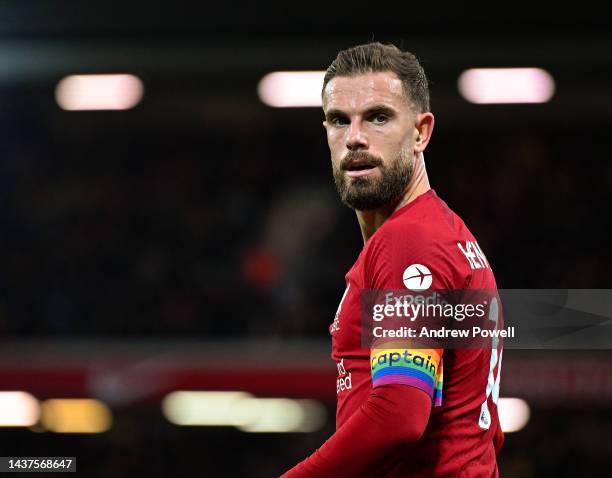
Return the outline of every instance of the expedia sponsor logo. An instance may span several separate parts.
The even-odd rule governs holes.
[[[410,291],[423,291],[428,289],[432,286],[433,279],[431,271],[425,266],[421,264],[412,264],[405,269],[403,273],[403,283]]]

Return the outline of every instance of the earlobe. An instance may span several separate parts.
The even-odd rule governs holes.
[[[430,112],[419,114],[417,124],[417,131],[418,133],[415,142],[415,151],[420,153],[426,149],[428,143],[431,138],[432,133],[435,120],[433,114]]]

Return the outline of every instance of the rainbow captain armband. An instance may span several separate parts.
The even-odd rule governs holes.
[[[373,387],[394,383],[404,384],[418,388],[425,392],[432,398],[433,406],[441,406],[442,402],[443,369],[442,358],[443,349],[388,348],[372,348],[371,353],[371,366]]]

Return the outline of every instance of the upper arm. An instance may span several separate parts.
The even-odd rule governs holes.
[[[420,389],[396,384],[388,384],[373,389],[364,408],[373,420],[378,423],[386,423],[389,428],[388,432],[393,434],[392,441],[396,443],[412,444],[419,440],[427,426],[432,406],[429,396]]]
[[[434,291],[451,290],[456,279],[457,268],[440,238],[430,231],[421,229],[417,224],[410,228],[388,228],[375,238],[375,242],[371,245],[366,262],[366,286],[377,291],[393,291],[397,294],[419,295],[426,297]],[[426,394],[434,406],[441,406],[442,398],[443,372],[443,358],[444,350],[431,345],[425,346],[416,344],[414,340],[395,339],[391,342],[387,339],[377,339],[372,341],[370,352],[372,381],[373,388],[389,384],[398,384],[415,388]],[[413,326],[419,322],[410,322]]]

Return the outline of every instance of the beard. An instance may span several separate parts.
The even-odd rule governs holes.
[[[401,150],[397,157],[386,167],[380,158],[363,151],[351,151],[344,157],[339,166],[333,168],[334,181],[342,202],[347,206],[355,210],[364,211],[377,209],[399,199],[406,189],[413,175],[414,167],[414,161],[405,150]],[[355,177],[350,177],[345,174],[349,164],[354,161],[366,161],[378,167],[380,174]]]

